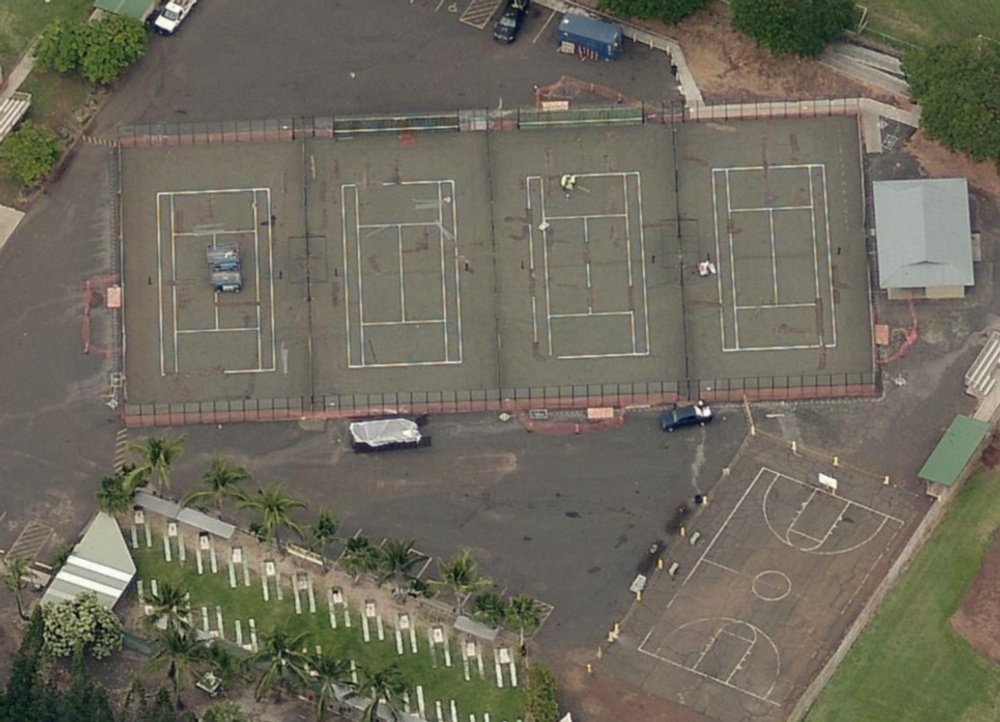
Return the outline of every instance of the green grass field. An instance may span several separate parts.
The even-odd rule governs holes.
[[[970,479],[954,505],[896,588],[892,591],[874,620],[852,649],[831,682],[805,720],[809,722],[990,722],[1000,719],[1000,668],[975,652],[948,624],[976,573],[1000,526],[1000,472],[979,471]]]
[[[868,8],[870,28],[914,44],[924,46],[944,41],[965,38],[974,38],[981,34],[1000,41],[1000,4],[994,0],[860,0],[859,4]]]
[[[413,654],[404,634],[404,655],[397,654],[392,617],[384,618],[385,640],[379,642],[373,622],[370,642],[363,641],[360,609],[351,609],[352,627],[345,628],[342,611],[338,616],[338,629],[331,629],[325,589],[315,576],[316,614],[309,613],[307,598],[302,594],[303,613],[297,615],[291,579],[282,577],[283,600],[277,601],[272,580],[269,602],[264,600],[259,575],[253,571],[258,559],[251,568],[251,586],[244,586],[241,568],[237,574],[237,588],[231,589],[227,564],[220,558],[218,575],[206,567],[204,575],[198,575],[194,549],[188,544],[186,563],[182,566],[175,557],[171,563],[165,562],[162,537],[154,536],[152,549],[143,544],[133,553],[140,578],[148,591],[151,578],[183,585],[190,593],[195,626],[201,627],[201,606],[208,606],[211,627],[215,627],[215,605],[221,606],[227,638],[232,642],[234,619],[241,619],[245,643],[250,641],[248,619],[254,619],[258,636],[275,625],[285,623],[294,633],[309,632],[311,645],[318,644],[360,665],[397,663],[411,691],[411,699],[416,705],[415,685],[422,685],[426,702],[432,711],[434,700],[441,700],[447,713],[449,700],[455,700],[463,720],[473,713],[480,720],[487,711],[495,722],[513,722],[523,716],[523,696],[520,688],[497,687],[492,647],[483,647],[485,679],[479,677],[478,668],[474,667],[469,680],[465,680],[459,640],[450,632],[451,667],[446,667],[442,653],[438,651],[435,665],[430,657],[427,626],[417,625],[418,654]]]
[[[0,65],[6,73],[19,56],[25,51],[33,39],[50,23],[57,19],[72,21],[86,18],[91,10],[93,0],[3,0],[0,4]]]

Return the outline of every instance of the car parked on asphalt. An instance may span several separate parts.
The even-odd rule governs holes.
[[[679,428],[696,425],[703,426],[713,420],[713,413],[711,408],[701,400],[695,404],[676,407],[663,413],[660,417],[660,426],[663,431],[671,432]]]
[[[494,28],[493,36],[496,41],[502,44],[510,44],[514,41],[525,18],[530,5],[530,0],[508,0],[504,9]]]

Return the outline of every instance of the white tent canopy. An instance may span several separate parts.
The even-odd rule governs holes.
[[[406,443],[415,444],[421,440],[421,434],[417,424],[410,419],[396,418],[384,419],[350,423],[349,429],[355,444],[362,444],[375,448],[386,445]]]
[[[135,576],[136,568],[126,542],[116,520],[106,513],[99,512],[94,518],[81,539],[51,582],[41,601],[60,603],[71,600],[81,593],[90,592],[95,594],[100,604],[109,609],[113,608]]]

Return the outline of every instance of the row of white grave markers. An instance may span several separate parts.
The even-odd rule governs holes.
[[[507,675],[511,687],[518,687],[516,665],[508,647],[501,647],[494,650],[495,665],[497,684],[501,689],[504,685],[504,669],[509,670]]]
[[[145,523],[144,511],[138,508],[134,513],[131,528],[131,533],[132,549],[139,549],[140,531],[141,526],[143,536],[145,540],[145,544],[147,548],[152,548],[152,534],[150,526]]]
[[[306,608],[313,614],[317,613],[313,577],[307,573],[297,572],[292,580],[296,614],[303,614]],[[445,667],[452,667],[450,643],[446,628],[440,624],[428,628],[428,640],[432,666],[437,667],[441,658]],[[262,595],[265,601],[271,601],[273,580],[273,594],[279,602],[284,599],[280,570],[272,559],[259,562]],[[244,586],[251,587],[249,554],[240,547],[232,547],[229,554],[228,573],[231,588],[237,588],[241,576]],[[497,687],[518,686],[516,665],[508,648],[493,649]],[[407,613],[397,614],[394,632],[397,655],[403,655],[407,647],[416,655],[418,648],[416,629]],[[331,588],[326,591],[331,628],[337,629],[342,618],[345,629],[352,626],[351,612],[340,588]],[[463,677],[470,682],[474,671],[484,680],[486,676],[482,650],[475,640],[469,639],[462,646]],[[374,635],[382,642],[385,638],[384,621],[378,613],[374,600],[366,600],[361,619],[364,640],[369,643]],[[208,533],[201,533],[199,537],[196,561],[199,574],[205,574],[205,556],[212,573],[218,574],[218,564],[214,541]],[[186,559],[185,545],[176,523],[171,522],[163,532],[164,556],[169,563],[173,560],[175,538],[177,559],[182,562]],[[221,606],[215,606],[213,621],[210,607],[202,606],[200,610],[203,631],[214,638],[226,638]],[[258,652],[258,646],[255,619],[248,620],[246,637],[242,620],[233,621],[236,644],[247,651]],[[435,722],[461,722],[455,700],[436,700],[434,704]],[[142,526],[148,549],[152,547],[152,536],[148,525],[143,524],[137,513],[137,523],[132,526],[133,548],[138,548]],[[420,715],[426,718],[427,709],[422,686],[416,686],[417,707]],[[153,608],[144,601],[143,581],[139,580],[137,585],[140,602],[147,614]],[[357,684],[358,674],[356,663],[351,659],[351,679]],[[156,579],[150,581],[151,593],[158,594]],[[405,709],[411,711],[408,693],[404,699]],[[491,722],[490,714],[485,712],[481,722]],[[476,716],[470,713],[468,722],[477,722]]]

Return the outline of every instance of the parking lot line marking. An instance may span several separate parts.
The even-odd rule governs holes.
[[[469,25],[479,30],[483,30],[503,0],[472,0],[459,19],[462,23]]]
[[[536,44],[542,35],[546,30],[553,19],[557,14],[555,9],[552,9],[549,14],[542,26],[532,39],[532,44]]]

